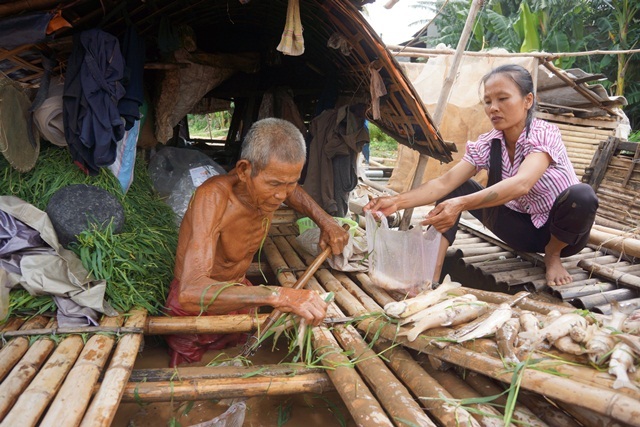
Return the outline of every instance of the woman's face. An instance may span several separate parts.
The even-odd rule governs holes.
[[[502,73],[491,76],[485,83],[483,100],[485,111],[493,126],[497,130],[503,131],[507,137],[515,136],[516,141],[524,128],[528,111],[531,107],[533,103],[533,95],[530,93],[525,96],[522,96],[520,89],[509,75]]]

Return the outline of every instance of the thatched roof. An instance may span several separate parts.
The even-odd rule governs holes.
[[[157,68],[163,60],[158,50],[158,37],[161,20],[168,20],[174,25],[187,25],[193,29],[199,51],[213,53],[260,52],[260,76],[239,73],[206,95],[221,100],[260,96],[267,89],[281,84],[291,87],[306,120],[312,117],[315,104],[330,76],[336,76],[340,95],[356,100],[369,99],[370,83],[370,65],[376,60],[388,93],[380,99],[381,118],[373,122],[400,142],[446,163],[451,160],[451,147],[443,142],[415,91],[381,41],[358,10],[364,2],[356,0],[300,0],[301,19],[304,29],[305,53],[299,57],[285,56],[275,50],[285,25],[287,0],[251,0],[246,5],[237,0],[134,0],[125,2],[106,0],[79,0],[68,2],[57,2],[49,0],[20,0],[0,3],[0,21],[36,11],[48,11],[60,8],[63,16],[73,27],[59,29],[41,43],[17,46],[10,50],[0,47],[0,70],[25,86],[37,87],[43,74],[41,52],[50,55],[54,53],[59,63],[53,73],[64,73],[66,59],[72,47],[72,34],[96,26],[121,38],[128,25],[135,25],[147,43],[147,65]],[[347,40],[351,52],[348,56],[339,50],[327,46],[328,40],[335,32]]]

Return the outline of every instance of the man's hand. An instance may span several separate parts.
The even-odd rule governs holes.
[[[297,315],[305,319],[306,323],[316,326],[320,324],[325,318],[328,305],[316,292],[304,289],[295,289],[283,287],[277,288],[275,299],[272,306],[283,312],[289,312]]]
[[[425,216],[425,220],[420,224],[425,226],[430,225],[434,226],[437,231],[443,233],[451,228],[455,223],[458,217],[464,208],[458,198],[455,198],[446,200],[439,204]]]
[[[372,199],[368,204],[364,206],[363,210],[365,211],[381,212],[384,216],[388,216],[392,214],[398,210],[398,207],[396,203],[396,199],[392,196],[386,196]]]
[[[349,233],[344,229],[332,218],[332,219],[320,225],[321,231],[319,242],[320,248],[324,250],[326,247],[330,247],[333,255],[338,255],[342,253],[343,249],[349,241]]]

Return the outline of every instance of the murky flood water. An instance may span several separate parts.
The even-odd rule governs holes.
[[[356,426],[336,391],[322,394],[302,393],[290,396],[256,397],[246,400],[247,409],[244,427],[325,427]],[[136,403],[122,403],[112,425],[116,427],[133,427],[188,426],[208,421],[225,412],[228,406],[219,404],[214,401],[198,401],[194,402],[165,402],[140,405]],[[155,337],[146,337],[144,350],[137,358],[134,369],[157,368],[168,367],[169,357],[162,339]],[[271,351],[271,344],[266,344],[250,359],[254,365],[279,363],[285,356],[287,351],[281,350]],[[201,362],[183,366],[204,366],[221,352],[215,351],[206,354]],[[242,348],[238,346],[223,351],[231,356],[241,353]]]

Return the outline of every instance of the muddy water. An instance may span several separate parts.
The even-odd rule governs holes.
[[[292,396],[255,397],[246,400],[247,409],[244,427],[323,427],[356,426],[345,406],[336,392],[320,394],[303,393]],[[124,403],[120,405],[112,426],[117,427],[135,427],[188,426],[210,420],[223,413],[228,407],[213,401],[198,401],[194,402],[165,402],[142,405],[135,403]],[[137,358],[134,369],[138,369],[168,367],[169,359],[164,342],[158,337],[146,337],[144,350]],[[265,344],[251,359],[253,365],[279,363],[287,353],[281,349],[271,352],[271,344]],[[205,354],[201,362],[183,366],[203,366],[215,358],[220,352],[215,351]],[[223,351],[230,356],[241,353],[241,347],[233,347]]]

